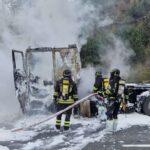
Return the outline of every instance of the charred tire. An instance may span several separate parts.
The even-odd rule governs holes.
[[[144,114],[150,116],[150,96],[149,96],[145,98],[143,105],[143,110]]]

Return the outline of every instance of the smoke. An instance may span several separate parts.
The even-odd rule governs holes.
[[[0,78],[1,82],[0,87],[0,118],[0,122],[5,121],[9,121],[7,120],[12,119],[20,114],[19,104],[15,96],[15,90],[13,82],[12,65],[11,60],[11,56],[9,54],[3,53],[1,50],[0,55],[0,61],[1,59],[0,68],[1,69]]]
[[[3,2],[3,10],[1,10],[3,17],[1,17],[1,22],[3,22],[3,24],[0,31],[2,31],[1,39],[3,40],[3,44],[9,49],[16,48],[26,48],[29,46],[33,47],[44,46],[60,46],[64,45],[65,46],[69,44],[67,43],[76,43],[78,34],[77,28],[76,15],[75,16],[76,10],[74,4],[74,2],[69,2],[66,0],[54,0],[56,1],[50,0],[47,1],[37,0],[23,2],[20,4],[20,0],[17,0],[12,2],[10,0],[6,3]],[[7,8],[9,3],[9,9]],[[17,10],[13,11],[11,11],[15,9]],[[9,46],[7,43],[10,43]]]
[[[112,69],[117,68],[121,71],[121,75],[123,78],[127,78],[130,72],[131,67],[130,64],[130,57],[134,55],[133,51],[128,47],[128,49],[125,45],[121,40],[118,36],[117,38],[114,34],[109,34],[108,36],[111,40],[112,43],[110,43],[105,47],[104,48],[106,52],[107,53],[104,53],[101,57],[103,64],[106,64],[103,66],[107,67],[107,70],[105,69],[107,73],[108,74]]]
[[[80,30],[79,31],[80,25],[79,16],[80,10],[78,10],[80,2],[65,0],[45,0],[47,1],[39,0],[25,0],[27,1],[21,0],[0,0],[0,20],[1,24],[0,29],[0,57],[1,61],[0,68],[1,72],[0,77],[1,82],[0,87],[0,108],[1,112],[0,117],[1,122],[4,118],[8,120],[13,118],[12,115],[16,116],[20,114],[20,110],[18,101],[15,96],[15,92],[13,80],[13,76],[11,54],[11,49],[24,50],[29,47],[40,47],[44,46],[53,47],[53,46],[57,47],[62,46],[60,47],[66,46],[73,43],[78,43],[78,37]]]
[[[92,92],[95,79],[95,68],[94,68],[90,66],[89,65],[86,69],[82,69],[81,72],[80,76],[81,76],[80,86],[79,87],[78,92],[80,96],[80,98],[82,98],[86,96]]]
[[[101,39],[99,39],[100,43],[100,56],[102,65],[95,68],[91,66],[90,68],[89,65],[86,69],[82,69],[81,74],[81,81],[79,89],[79,94],[81,97],[85,96],[90,92],[91,92],[93,87],[95,75],[95,71],[98,70],[103,72],[104,77],[109,77],[110,75],[110,71],[115,68],[116,68],[120,69],[122,78],[127,79],[129,75],[131,69],[130,62],[130,57],[134,55],[134,52],[127,45],[126,47],[127,44],[122,42],[122,40],[113,33],[111,31],[109,28],[114,24],[117,19],[116,14],[117,14],[117,10],[116,6],[118,1],[116,0],[84,0],[84,8],[82,11],[82,15],[84,19],[81,20],[82,25],[80,37],[81,43],[82,43],[86,42],[85,38],[90,37],[94,37],[98,28],[106,37],[101,36]],[[101,40],[103,38],[103,42],[105,40],[103,44]]]
[[[97,31],[100,30],[103,34],[104,32],[105,37],[101,37],[99,45],[100,45],[100,51],[99,49],[102,66],[100,66],[102,70],[104,70],[108,77],[110,72],[113,68],[117,68],[121,70],[121,74],[126,80],[129,75],[129,74],[131,67],[129,63],[131,58],[134,54],[133,50],[127,46],[127,44],[122,42],[121,38],[116,36],[111,30],[111,28],[114,23],[114,26],[116,21],[117,23],[117,14],[119,10],[117,6],[119,2],[116,0],[105,0],[107,1],[99,0],[85,0],[87,7],[91,7],[90,17],[88,16],[86,17],[88,21],[85,21],[85,25],[84,28],[81,33],[81,38],[84,37],[95,37]]]
[[[79,6],[83,7],[79,9],[82,11],[80,12],[82,12],[80,16],[82,19],[80,20],[82,25],[80,36],[81,40],[83,38],[84,40],[88,37],[92,35],[95,29],[98,28],[108,26],[112,24],[113,22],[113,14],[114,10],[113,10],[115,6],[115,0],[110,1],[108,0],[105,1],[101,0],[81,0],[85,3]]]
[[[89,35],[91,35],[96,27],[104,27],[110,25],[114,20],[115,0],[109,1],[111,0],[102,1],[104,0],[77,0],[79,1],[71,0],[45,0],[47,1],[39,0],[0,0],[0,20],[1,24],[0,29],[0,53],[1,63],[0,68],[1,72],[0,77],[1,83],[0,88],[1,92],[0,97],[0,108],[2,111],[0,119],[9,115],[11,116],[6,118],[12,118],[11,115],[15,115],[20,113],[19,103],[15,97],[14,85],[13,80],[12,70],[11,53],[11,49],[24,50],[28,47],[40,47],[44,46],[53,47],[65,46],[69,44],[76,43],[80,46],[85,40]],[[114,64],[108,67],[110,70],[115,65],[119,64],[120,69],[125,63],[122,63],[127,60],[128,55],[125,53],[121,54],[124,49],[120,41],[114,37],[113,40],[115,47],[119,52],[115,55],[117,59],[111,59],[113,52],[104,55],[109,58],[109,64]],[[93,83],[94,81],[94,75],[95,69],[88,68],[88,70],[84,70],[80,73],[84,80],[81,86],[82,90],[88,91]],[[121,62],[120,64],[119,58],[120,54],[124,57],[120,57]],[[130,69],[126,69],[127,71]]]

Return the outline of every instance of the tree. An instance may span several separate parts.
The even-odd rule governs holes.
[[[99,48],[99,43],[97,39],[95,38],[91,38],[90,36],[87,40],[87,43],[82,46],[80,54],[81,59],[82,67],[85,67],[89,64],[94,65],[94,66],[98,64],[100,64]]]

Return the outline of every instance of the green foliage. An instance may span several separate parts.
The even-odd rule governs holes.
[[[136,63],[135,68],[137,68],[130,71],[130,75],[128,79],[128,82],[150,82],[150,67],[148,67],[148,68],[144,66],[141,64],[137,64]]]
[[[134,51],[136,55],[132,58],[133,62],[135,63],[139,63],[140,61],[142,64],[145,60],[145,56],[146,57],[148,53],[146,52],[148,51],[150,44],[149,46],[150,40],[150,20],[148,16],[147,18],[144,19],[146,20],[141,21],[139,25],[137,24],[135,24],[129,27],[126,27],[126,28],[123,33],[122,36],[125,40],[128,40],[131,47]]]
[[[129,17],[132,17],[134,21],[134,23],[128,25],[120,35],[124,39],[128,41],[131,47],[134,51],[136,55],[133,57],[132,58],[132,65],[134,66],[134,70],[132,70],[130,76],[129,81],[136,82],[148,81],[149,80],[150,82],[150,68],[147,66],[150,66],[146,63],[149,62],[150,54],[150,1],[148,0],[142,0],[131,8],[128,12]]]
[[[85,67],[87,67],[87,65],[91,65],[95,66],[100,65],[102,64],[101,60],[101,56],[105,53],[104,47],[106,47],[106,45],[110,44],[111,41],[110,40],[106,35],[106,33],[102,30],[98,28],[96,28],[93,33],[93,35],[92,35],[87,38],[87,42],[83,45],[82,45],[80,53],[81,61],[83,69]]]
[[[150,47],[150,13],[147,18],[145,18],[142,28],[143,33],[144,35],[143,39],[144,45],[146,48]]]
[[[129,16],[133,17],[135,19],[141,18],[146,15],[147,15],[147,12],[150,11],[150,1],[148,0],[142,0],[140,1],[131,7],[132,8],[128,10],[128,12]]]
[[[97,39],[95,38],[88,38],[87,41],[87,43],[82,46],[80,54],[81,59],[82,67],[85,67],[89,64],[96,65],[100,63],[99,48],[99,44]]]
[[[124,35],[129,42],[131,47],[134,51],[136,55],[132,58],[135,63],[135,61],[138,62],[143,62],[144,60],[144,41],[143,39],[144,35],[141,29],[137,27],[133,27],[129,29],[128,29],[123,33],[126,35]]]

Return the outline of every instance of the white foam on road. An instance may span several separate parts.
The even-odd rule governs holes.
[[[3,146],[0,145],[0,150],[9,150],[7,147]]]
[[[118,128],[117,128],[118,130],[123,129],[130,127],[134,125],[150,126],[150,117],[145,115],[136,113],[131,113],[133,114],[123,114],[119,115],[118,122]]]
[[[40,129],[40,133],[49,131],[48,130],[47,128],[52,129],[51,127],[54,127],[55,123],[55,118],[44,123],[32,129],[24,131],[15,132],[11,132],[11,130],[4,127],[0,129],[0,141],[11,141],[13,142],[17,140],[22,141],[29,141],[28,143],[23,145],[23,149],[30,150],[37,147],[52,149],[56,146],[62,145],[66,148],[67,146],[67,150],[79,150],[86,146],[89,142],[93,142],[98,141],[106,134],[106,130],[98,130],[101,126],[102,125],[99,120],[99,118],[84,118],[74,119],[72,116],[71,121],[72,125],[80,124],[83,126],[78,127],[77,130],[73,130],[73,136],[72,138],[67,136],[66,137],[67,133],[58,134],[58,135],[50,137],[42,137],[42,139],[39,139],[35,141],[31,142],[30,141],[32,138],[39,134]],[[131,113],[133,114],[128,114],[125,116],[124,114],[120,114],[119,117],[118,122],[118,126],[117,130],[124,129],[128,128],[135,125],[146,126],[150,126],[150,117],[148,116],[136,113]],[[25,127],[43,120],[50,116],[39,115],[35,115],[37,116],[25,117],[19,120],[14,123],[11,124],[13,124],[15,128],[21,127]],[[92,133],[88,135],[90,136],[84,136],[87,132]]]

